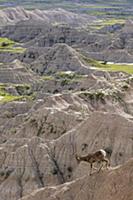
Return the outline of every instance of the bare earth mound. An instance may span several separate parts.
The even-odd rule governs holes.
[[[117,200],[132,200],[133,194],[133,168],[132,170],[133,163],[133,159],[132,159],[124,165],[117,168],[111,169],[109,171],[105,172],[100,172],[100,174],[93,174],[93,176],[92,177],[88,176],[82,177],[84,178],[76,179],[75,181],[66,183],[66,184],[56,187],[49,187],[35,191],[30,195],[26,197],[22,198],[22,200],[44,200],[42,199],[50,200],[54,200],[58,199],[59,200],[65,199],[82,200],[80,199],[88,200],[92,200],[90,199],[97,200],[101,199],[104,200]]]
[[[32,70],[42,75],[46,73],[51,73],[49,74],[55,73],[59,71],[76,71],[77,73],[86,74],[89,72],[89,66],[86,66],[81,60],[81,55],[77,52],[71,47],[66,44],[57,44],[51,48],[44,50],[44,51],[43,55],[42,55],[34,61],[31,65]]]
[[[64,9],[58,9],[44,10],[40,10],[36,9],[32,11],[26,10],[24,8],[20,7],[15,7],[17,8],[7,8],[0,11],[0,21],[3,26],[9,24],[16,24],[17,22],[24,21],[32,20],[41,21],[48,23],[55,23],[53,24],[60,23],[64,23],[77,26],[82,25],[84,25],[90,21],[95,20],[95,17],[89,17],[86,15],[82,15],[80,16],[71,12],[63,10]]]
[[[27,83],[31,83],[37,80],[37,79],[34,73],[29,69],[28,70],[28,66],[25,65],[18,60],[14,60],[13,62],[9,64],[10,63],[6,64],[1,64],[0,67],[0,82],[3,83],[14,83],[18,84]]]
[[[94,200],[133,200],[133,82],[133,76],[125,72],[118,71],[120,66],[132,67],[132,65],[127,64],[115,65],[117,72],[108,70],[111,65],[108,61],[123,62],[128,62],[132,63],[133,35],[133,25],[132,20],[119,25],[109,25],[110,20],[102,21],[103,25],[99,27],[95,17],[66,11],[62,9],[46,10],[28,10],[19,7],[0,10],[0,36],[5,38],[0,38],[0,124],[0,200]],[[110,160],[111,166],[108,170],[104,168],[98,172],[94,170],[92,176],[89,175],[90,171],[90,164],[84,161],[79,163],[75,156],[85,156],[98,150],[109,148],[112,152]],[[17,53],[14,51],[19,45],[24,51]],[[8,38],[12,39],[13,46],[5,42]],[[101,162],[94,163],[94,167],[100,167]],[[13,51],[5,51],[13,48]],[[91,58],[98,59],[97,61]]]

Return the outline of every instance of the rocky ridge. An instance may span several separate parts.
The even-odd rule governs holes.
[[[130,23],[126,23],[121,29],[113,33],[114,35],[109,37],[104,33],[96,30],[95,34],[86,30],[81,30],[64,25],[58,26],[53,25],[54,16],[58,22],[76,20],[77,14],[72,14],[72,16],[66,16],[66,12],[60,9],[52,11],[52,15],[49,15],[49,11],[27,11],[18,8],[1,11],[7,21],[2,23],[12,22],[17,24],[1,30],[2,37],[9,35],[17,41],[23,42],[23,46],[28,50],[18,55],[11,55],[10,59],[3,60],[3,53],[0,59],[4,61],[0,64],[0,156],[0,200],[23,200],[46,199],[50,200],[61,199],[88,199],[131,200],[133,188],[133,172],[132,168],[133,162],[133,104],[132,100],[133,94],[133,79],[132,75],[122,72],[109,72],[101,70],[97,70],[93,64],[97,62],[81,54],[82,51],[86,56],[95,53],[99,54],[112,52],[116,56],[115,59],[121,61],[127,60],[124,56],[127,52],[128,59],[132,54],[132,29],[128,29]],[[88,163],[82,162],[78,165],[75,155],[85,155],[99,149],[108,147],[112,150],[111,161],[111,166],[108,170],[104,169],[98,173],[94,172],[92,176],[88,176],[90,168]],[[40,28],[48,19],[51,20],[51,24],[41,29]],[[33,28],[26,28],[27,24],[31,24]],[[61,16],[58,14],[61,10]],[[17,28],[14,34],[14,28]],[[123,56],[120,55],[123,50]],[[120,53],[118,57],[118,50]]]
[[[107,199],[111,200],[116,199],[120,200],[125,199],[131,200],[132,198],[133,193],[132,180],[129,178],[132,178],[133,173],[132,172],[132,160],[131,160],[124,165],[109,171],[110,172],[101,172],[98,176],[97,174],[92,177],[88,176],[84,176],[83,178],[77,179],[75,181],[68,183],[61,185],[63,186],[53,187],[46,187],[45,189],[41,189],[36,191],[30,195],[26,197],[22,198],[22,200],[29,200],[42,199],[44,198],[49,200],[60,199],[73,199],[75,200],[84,198],[85,199],[89,199],[93,198],[94,200],[103,199]],[[125,174],[122,177],[121,174]],[[98,191],[95,194],[94,191]]]
[[[12,8],[6,9],[1,11],[1,16],[6,16],[2,20],[7,19],[4,26],[1,27],[0,34],[3,37],[8,37],[18,42],[22,42],[26,48],[36,48],[40,56],[41,51],[40,48],[52,47],[58,43],[64,43],[78,50],[89,57],[99,60],[104,60],[112,62],[133,63],[132,56],[132,27],[133,25],[132,20],[127,20],[122,24],[116,23],[117,27],[119,24],[119,29],[113,29],[114,25],[104,25],[104,28],[92,28],[96,26],[98,18],[92,16],[79,14],[80,15],[60,9],[45,11],[38,10],[30,11],[17,7],[19,8]],[[12,23],[8,25],[7,21],[12,22]],[[25,57],[27,57],[28,51],[27,49],[27,54],[25,53]],[[23,57],[22,59],[26,61]]]
[[[72,184],[72,191],[74,187],[78,188],[77,184],[83,182],[86,186],[86,178],[81,178],[81,177],[89,173],[88,164],[82,163],[78,166],[75,157],[75,153],[82,155],[96,150],[102,147],[103,148],[110,147],[113,151],[111,158],[111,167],[115,167],[118,165],[123,164],[132,158],[132,144],[133,140],[132,135],[133,126],[132,119],[132,114],[127,111],[123,103],[112,100],[107,95],[107,100],[100,97],[93,99],[90,95],[86,98],[83,94],[88,94],[84,92],[72,94],[66,94],[50,96],[43,100],[39,101],[22,111],[22,109],[12,116],[7,115],[3,121],[1,128],[4,132],[1,136],[2,141],[1,142],[1,176],[0,193],[3,200],[7,199],[16,200],[26,195],[31,195],[23,198],[37,198],[41,191],[42,199],[45,195],[45,191],[49,191],[54,184],[55,190],[59,192],[61,199],[60,188],[65,187],[65,185],[57,186],[55,185],[66,184]],[[89,178],[91,186],[91,180],[93,180],[96,176],[100,184],[101,178],[100,180],[101,175],[105,179],[113,173],[118,170],[114,168],[110,171],[97,174]],[[129,101],[132,93],[132,88],[130,88],[123,97],[127,106],[131,105]],[[15,103],[12,103],[10,110],[12,114]],[[125,194],[130,199],[131,193],[129,189],[129,196],[126,189]],[[51,193],[47,199],[52,198],[51,195],[55,193],[52,189]],[[39,188],[43,188],[39,191],[35,191],[33,195],[30,193]],[[126,166],[131,164],[125,164],[125,169],[123,165],[120,170],[124,168],[126,172]],[[128,172],[130,177],[132,177],[132,172],[130,173],[131,167]],[[91,188],[92,194],[95,194],[95,189]],[[67,190],[65,195],[71,195]],[[10,187],[9,192],[4,192]],[[113,198],[108,192],[109,198]],[[5,128],[3,127],[4,123],[5,119]],[[50,189],[46,187],[50,185]],[[84,194],[86,199],[86,191]],[[118,194],[120,199],[121,199],[119,192]],[[20,108],[19,103],[17,108]],[[133,180],[131,178],[127,180]]]
[[[90,69],[90,66],[87,66],[86,62],[85,64],[84,62],[81,55],[72,48],[65,44],[57,44],[51,48],[44,50],[43,55],[42,55],[35,60],[35,61],[31,63],[31,69],[37,73],[41,75],[46,74],[52,74],[61,71],[74,71],[77,73],[81,74],[85,74],[89,73]]]
[[[35,20],[36,21],[42,21],[48,24],[49,23],[53,24],[59,23],[63,23],[73,25],[84,25],[90,21],[95,19],[95,17],[91,17],[90,19],[87,15],[81,15],[79,18],[79,15],[62,9],[61,8],[48,10],[37,10],[39,9],[31,10],[26,10],[21,7],[16,7],[14,8],[7,8],[0,11],[0,21],[3,26],[9,24],[13,25],[21,21]]]

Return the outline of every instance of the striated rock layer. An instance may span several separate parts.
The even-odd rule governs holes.
[[[59,199],[57,200],[65,199],[82,200],[80,199],[88,200],[92,200],[90,199],[97,200],[101,199],[104,200],[115,200],[113,199],[122,200],[132,200],[133,194],[133,168],[132,170],[133,163],[133,159],[132,159],[124,165],[116,168],[113,168],[108,171],[101,172],[98,174],[93,174],[93,176],[85,176],[79,179],[77,179],[71,182],[69,182],[57,187],[46,187],[46,188],[34,191],[32,194],[26,197],[22,198],[22,200],[44,200],[42,199],[50,200],[54,200]]]

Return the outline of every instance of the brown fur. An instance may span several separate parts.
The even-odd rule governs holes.
[[[93,167],[93,163],[98,162],[102,163],[101,167],[99,169],[98,172],[102,169],[103,166],[103,162],[106,162],[106,168],[108,168],[108,166],[110,166],[110,162],[109,159],[105,156],[106,155],[106,152],[103,150],[101,151],[101,150],[95,152],[97,152],[92,153],[85,156],[79,156],[77,154],[75,156],[78,163],[80,163],[81,161],[84,161],[90,163],[91,166],[90,175],[92,174],[92,170],[94,167]],[[103,153],[102,151],[104,151]],[[105,152],[105,154],[104,153]]]

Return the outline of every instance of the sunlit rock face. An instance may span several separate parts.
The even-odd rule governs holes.
[[[109,24],[109,20],[105,18],[86,14],[79,14],[77,8],[74,7],[70,13],[70,3],[67,11],[60,8],[45,10],[41,9],[29,10],[19,7],[0,10],[0,37],[4,37],[4,43],[0,41],[0,200],[82,200],[97,200],[101,199],[106,200],[132,200],[133,194],[133,102],[133,79],[132,75],[133,51],[132,52],[133,44],[132,38],[133,34],[133,25],[132,20],[125,21],[121,24]],[[76,157],[91,154],[94,160],[93,153],[100,149],[109,150],[112,154],[106,153],[111,165],[107,170],[103,163],[95,163],[91,177],[90,174],[90,162],[82,162],[78,163]],[[90,8],[86,3],[81,5],[79,1],[73,1],[81,10],[87,6]],[[115,70],[111,70],[111,66],[115,66]],[[20,52],[15,51],[19,46]],[[128,68],[125,73],[122,69]],[[102,23],[100,26],[96,23]]]

